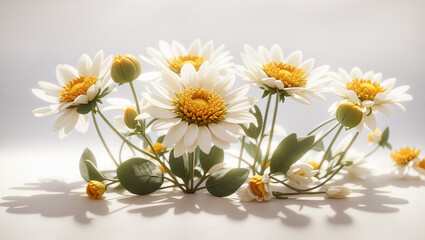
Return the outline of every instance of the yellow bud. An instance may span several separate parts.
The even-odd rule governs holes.
[[[124,117],[124,121],[127,127],[131,129],[135,129],[138,122],[134,119],[136,118],[138,114],[133,107],[129,107],[125,110]]]
[[[363,116],[363,114],[359,106],[356,105],[350,102],[346,102],[348,103],[343,103],[338,106],[336,113],[336,117],[339,122],[344,126],[350,128],[357,126],[361,121]]]
[[[141,73],[141,64],[139,60],[134,56],[128,54],[123,56],[119,55],[115,57],[111,67],[111,76],[113,80],[117,83],[121,84],[131,82],[137,78]]]
[[[157,153],[159,154],[167,148],[165,147],[163,147],[162,143],[156,142],[158,143],[154,143],[153,146],[156,152]],[[148,147],[147,150],[149,153],[154,154],[154,153],[151,147]]]
[[[86,188],[86,192],[89,197],[93,199],[98,199],[106,192],[107,186],[101,182],[95,181],[93,180],[88,183]]]
[[[167,173],[166,169],[161,165],[157,165],[158,167],[164,174]]]

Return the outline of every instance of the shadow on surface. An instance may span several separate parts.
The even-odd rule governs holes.
[[[1,199],[5,201],[0,202],[0,207],[6,207],[7,212],[15,214],[39,214],[44,217],[65,217],[72,216],[76,222],[84,224],[90,223],[91,219],[87,215],[88,212],[97,215],[105,215],[109,213],[107,202],[103,199],[96,201],[88,198],[85,194],[81,193],[81,189],[84,189],[86,182],[78,182],[68,183],[61,181],[48,179],[33,183],[27,183],[20,187],[10,188],[15,190],[38,191],[48,192],[41,194],[37,194],[30,196],[8,196]],[[79,192],[74,192],[77,188]]]
[[[39,214],[45,217],[63,217],[72,216],[76,222],[84,224],[90,223],[92,219],[88,217],[88,212],[100,216],[111,214],[120,211],[126,211],[133,214],[138,214],[144,217],[157,217],[165,214],[170,211],[175,215],[190,213],[194,214],[205,213],[212,215],[224,216],[232,220],[242,220],[247,218],[251,215],[266,219],[280,219],[282,224],[292,227],[305,227],[311,223],[311,209],[326,209],[323,214],[325,219],[331,224],[340,225],[347,225],[355,222],[348,212],[352,210],[373,213],[394,213],[399,211],[398,206],[408,204],[407,200],[392,196],[391,192],[381,189],[389,186],[393,186],[398,188],[417,187],[425,186],[425,182],[416,179],[396,180],[381,176],[379,177],[371,177],[366,180],[361,180],[350,178],[345,178],[328,185],[341,185],[345,183],[351,183],[356,186],[353,191],[353,196],[345,199],[330,199],[322,197],[294,197],[284,200],[273,199],[266,202],[240,202],[234,195],[226,198],[219,198],[211,196],[207,191],[201,191],[195,194],[184,194],[176,189],[161,190],[147,196],[139,196],[131,195],[121,187],[109,188],[107,196],[99,200],[92,200],[84,194],[85,182],[78,182],[68,183],[57,180],[42,180],[10,189],[22,191],[44,191],[31,196],[11,196],[3,197],[0,206],[5,207],[7,212],[15,214]],[[111,211],[107,205],[114,204],[115,210]],[[329,208],[333,211],[330,215]]]

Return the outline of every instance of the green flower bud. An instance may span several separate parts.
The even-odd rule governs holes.
[[[363,116],[363,114],[360,107],[350,102],[346,102],[348,103],[343,103],[338,106],[336,113],[336,117],[339,122],[344,126],[350,128],[357,126],[361,121]]]
[[[119,55],[115,57],[111,67],[111,76],[112,78],[115,82],[120,84],[132,82],[134,80],[141,74],[141,64],[139,60],[134,56],[128,54],[123,56]]]
[[[136,118],[138,114],[132,107],[128,107],[125,111],[124,116],[124,121],[127,127],[131,129],[135,129],[137,125],[138,121],[134,119]]]

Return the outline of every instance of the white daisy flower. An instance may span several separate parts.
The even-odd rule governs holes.
[[[314,59],[312,58],[302,61],[302,51],[294,52],[285,58],[279,45],[274,45],[269,51],[261,45],[256,52],[250,45],[244,45],[245,53],[240,54],[245,65],[245,68],[238,68],[237,71],[243,78],[243,80],[249,84],[262,88],[271,88],[286,92],[290,97],[299,102],[306,104],[311,104],[310,96],[316,97],[325,101],[325,97],[321,93],[326,91],[323,85],[328,81],[327,76],[327,72],[330,66],[322,66],[314,69]]]
[[[314,182],[318,180],[314,177],[318,172],[318,170],[314,170],[313,166],[307,163],[295,163],[293,164],[292,164],[288,171],[287,170],[286,176],[288,179],[290,184],[295,186],[298,187],[304,188],[305,187],[309,184]]]
[[[234,83],[235,79],[233,75],[224,76],[217,82],[218,68],[211,68],[206,61],[201,66],[198,72],[190,63],[183,66],[180,76],[172,72],[168,71],[162,73],[162,77],[165,83],[155,82],[151,84],[160,94],[144,93],[142,95],[150,105],[141,111],[157,119],[151,126],[154,131],[170,128],[169,132],[165,137],[163,143],[164,147],[169,147],[174,146],[174,153],[175,157],[181,156],[186,151],[193,152],[198,145],[203,152],[208,153],[213,144],[220,148],[229,148],[231,143],[237,143],[237,136],[243,132],[238,124],[244,124],[256,121],[255,117],[247,111],[257,103],[258,99],[244,96],[248,91],[247,86],[238,89],[230,93],[229,92]],[[135,119],[141,119],[146,116],[140,116]]]
[[[419,174],[425,176],[425,158],[421,160],[419,159],[413,163],[413,169]]]
[[[255,200],[260,202],[264,200],[270,200],[272,196],[272,189],[270,185],[271,182],[267,173],[262,176],[258,175],[253,176],[249,181],[247,186],[241,189],[237,192],[237,195],[244,201],[250,201]]]
[[[157,67],[162,71],[171,71],[179,75],[184,64],[189,63],[198,71],[200,67],[204,62],[208,62],[211,67],[217,68],[220,75],[224,75],[228,73],[234,64],[230,62],[233,57],[229,55],[230,51],[224,51],[224,45],[219,46],[218,48],[214,50],[214,45],[212,40],[207,42],[206,44],[202,44],[200,40],[196,39],[186,49],[179,41],[172,41],[171,44],[164,41],[159,41],[159,50],[149,47],[147,51],[150,57],[138,56],[144,61]],[[151,80],[158,80],[161,76],[160,72],[151,72],[142,74],[141,79],[146,81]]]
[[[405,147],[407,148],[402,148],[401,147],[399,151],[395,150],[392,154],[391,152],[391,157],[395,163],[392,171],[391,174],[396,176],[401,179],[409,174],[409,171],[415,163],[420,161],[419,155],[421,150],[417,150],[414,148]]]
[[[87,106],[107,93],[102,92],[112,83],[110,76],[110,68],[112,61],[112,56],[108,56],[105,60],[102,51],[98,51],[93,60],[85,53],[79,59],[77,68],[66,64],[57,66],[56,71],[56,77],[60,85],[42,81],[38,82],[41,89],[31,89],[36,96],[50,104],[50,106],[38,108],[33,111],[34,116],[39,117],[45,117],[57,114],[61,114],[53,126],[53,132],[58,133],[60,138],[67,136],[75,127],[78,131],[84,133],[87,131],[89,122],[87,114],[81,114],[76,110],[81,107]],[[87,113],[91,109],[88,108]]]
[[[342,161],[351,161],[353,165],[351,165],[344,167],[342,171],[360,179],[364,179],[368,176],[372,174],[370,167],[366,166],[366,164],[365,155],[362,153],[353,148],[350,148],[346,153]],[[334,155],[344,152],[347,147],[351,141],[353,137],[353,133],[350,133],[341,140],[335,148],[334,151]]]
[[[390,78],[382,82],[382,74],[371,71],[364,73],[358,68],[354,67],[349,75],[345,70],[339,69],[338,73],[334,75],[335,77],[332,87],[334,93],[343,98],[343,100],[333,104],[329,110],[334,113],[341,102],[351,102],[361,107],[363,114],[362,122],[355,127],[358,132],[362,131],[364,125],[370,130],[372,131],[376,129],[376,123],[375,114],[377,110],[389,116],[392,114],[387,105],[393,105],[405,111],[405,107],[399,103],[412,100],[412,96],[406,93],[410,86],[405,85],[394,88],[396,82],[396,78]]]

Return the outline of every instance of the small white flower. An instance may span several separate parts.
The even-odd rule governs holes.
[[[419,155],[420,153],[420,149],[416,150],[415,148],[411,148],[408,147],[404,148],[400,148],[400,150],[396,150],[392,153],[391,154],[392,159],[394,162],[393,170],[392,170],[391,174],[396,176],[401,179],[408,175],[410,170],[414,164],[415,163],[420,161]]]
[[[351,193],[351,190],[349,188],[342,186],[330,186],[326,191],[326,195],[330,198],[343,198],[347,196]]]
[[[243,133],[239,125],[256,121],[255,117],[247,111],[258,102],[257,98],[244,97],[248,90],[246,86],[229,93],[230,90],[234,83],[234,75],[229,75],[221,78],[217,82],[218,74],[218,69],[212,68],[205,61],[197,72],[191,64],[187,64],[183,66],[180,76],[172,72],[162,72],[165,84],[158,82],[153,82],[152,85],[159,94],[145,93],[142,94],[144,98],[150,104],[141,111],[157,119],[152,125],[152,130],[156,131],[171,128],[165,137],[163,143],[164,147],[169,147],[174,146],[174,153],[175,157],[181,156],[185,151],[193,152],[198,145],[204,153],[209,153],[213,144],[220,148],[225,149],[230,147],[230,143],[237,143],[237,136]],[[140,119],[145,118],[145,116],[139,116],[135,119]]]
[[[425,158],[421,160],[419,159],[417,159],[413,164],[413,168],[418,174],[423,175],[425,176]]]
[[[382,138],[382,133],[379,129],[375,129],[375,130],[369,133],[368,136],[368,140],[370,143],[379,144],[381,142]]]
[[[325,97],[321,93],[326,91],[324,84],[329,80],[327,79],[329,66],[323,66],[314,68],[314,59],[312,58],[303,61],[302,52],[298,51],[294,52],[285,58],[279,45],[273,45],[269,52],[264,46],[259,46],[257,52],[250,45],[244,45],[245,53],[240,54],[246,67],[237,68],[237,72],[243,77],[243,80],[249,84],[259,87],[275,88],[279,90],[284,91],[289,94],[292,99],[305,104],[311,104],[310,96],[316,97],[325,101]]]
[[[297,187],[299,187],[303,188],[307,186],[309,184],[318,180],[314,177],[318,172],[318,170],[314,170],[313,166],[307,163],[294,163],[289,169],[286,174],[286,176],[291,184]]]
[[[253,176],[249,181],[247,186],[238,191],[237,194],[243,201],[250,201],[255,200],[260,202],[264,200],[270,200],[272,196],[272,189],[270,185],[270,180],[268,174],[264,174],[263,176],[257,175]]]
[[[56,77],[60,86],[51,83],[42,81],[38,82],[41,89],[31,89],[36,96],[50,104],[50,106],[38,108],[33,111],[34,116],[39,117],[45,117],[57,114],[61,114],[53,125],[53,132],[58,134],[61,139],[66,136],[75,128],[80,132],[85,133],[88,128],[89,122],[87,114],[81,114],[77,112],[77,108],[82,104],[87,104],[93,101],[103,89],[107,88],[112,82],[110,75],[110,68],[112,61],[112,55],[104,59],[102,51],[99,51],[92,60],[87,54],[83,54],[79,59],[77,68],[65,64],[56,66]]]
[[[171,71],[179,75],[181,73],[183,65],[190,63],[198,71],[201,65],[205,62],[209,62],[210,66],[218,69],[218,74],[223,75],[229,73],[234,64],[230,62],[233,57],[228,55],[230,52],[224,50],[224,45],[219,46],[215,51],[213,41],[209,41],[205,44],[202,44],[200,40],[196,39],[190,44],[188,48],[184,47],[179,41],[172,41],[171,44],[164,41],[159,41],[159,50],[150,47],[146,49],[150,57],[150,58],[143,56],[138,56],[144,61],[157,67],[162,71]],[[152,80],[158,80],[161,76],[160,72],[149,72],[142,74],[140,79],[145,81]]]
[[[411,87],[405,85],[395,88],[396,78],[391,78],[381,82],[383,74],[370,71],[363,74],[359,68],[356,67],[352,69],[350,75],[344,69],[339,69],[338,73],[334,75],[334,81],[332,85],[333,92],[344,99],[333,104],[329,110],[334,115],[337,108],[342,102],[351,102],[361,107],[363,114],[362,122],[354,128],[360,133],[365,125],[371,131],[376,130],[376,121],[375,114],[377,110],[389,116],[392,114],[387,105],[393,105],[405,111],[404,106],[400,104],[400,102],[413,100],[411,96],[405,92]]]

